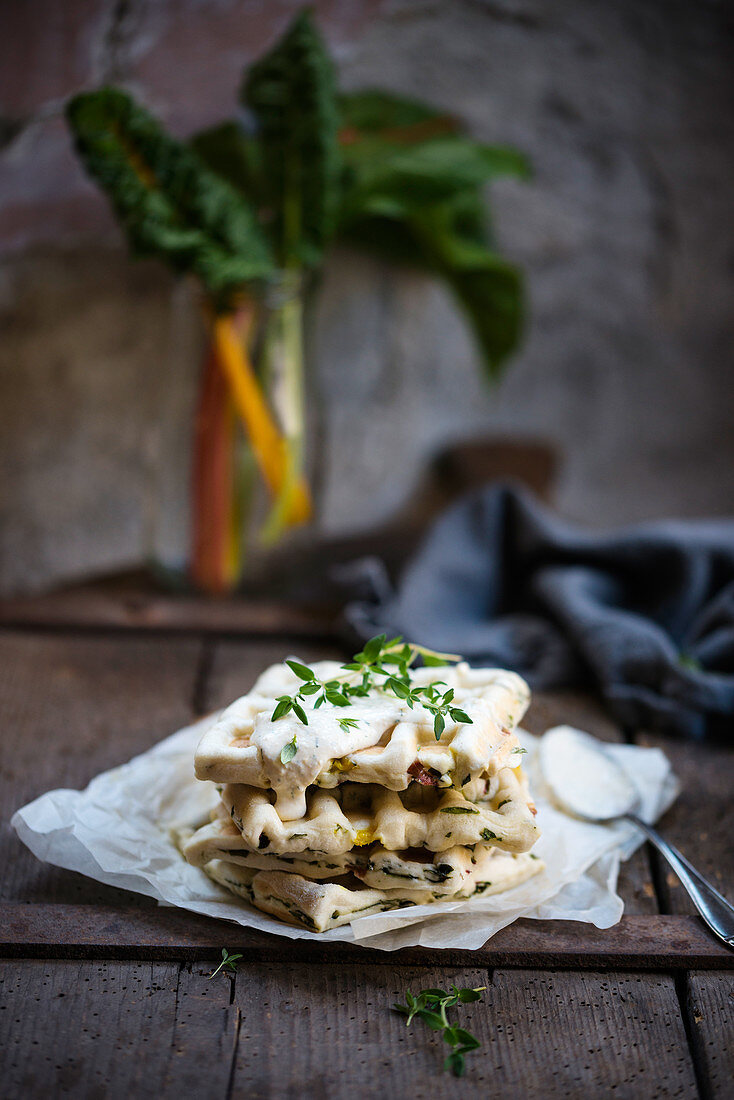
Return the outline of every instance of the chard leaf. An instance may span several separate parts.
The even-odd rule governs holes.
[[[247,281],[268,277],[273,269],[273,258],[251,207],[222,178],[210,171],[191,149],[170,137],[153,116],[122,91],[111,87],[73,97],[66,106],[66,117],[85,168],[110,199],[134,253],[157,256],[179,271],[189,271],[198,275],[211,297],[222,306]]]
[[[304,10],[297,14],[285,34],[269,53],[251,67],[245,77],[241,91],[241,100],[253,113],[258,130],[264,182],[269,197],[271,235],[275,242],[280,264],[284,267],[295,265],[315,266],[337,227],[341,160],[338,143],[338,114],[334,73],[330,57],[309,13]]]
[[[191,142],[191,146],[208,168],[226,181],[260,209],[266,200],[266,192],[263,177],[261,150],[258,141],[236,121],[230,121],[210,128],[195,135]]]
[[[402,142],[419,140],[434,136],[439,133],[455,131],[460,126],[454,118],[423,102],[378,89],[364,89],[356,92],[341,94],[338,101],[341,122],[340,139],[343,144],[350,144],[369,134],[379,133],[384,138]]]
[[[425,208],[449,200],[498,176],[510,174],[526,178],[530,171],[524,156],[512,150],[483,145],[459,134],[435,139],[403,148],[375,138],[367,139],[359,145],[359,161],[352,155],[352,186],[347,196],[346,216],[380,215],[398,218],[407,217]]]

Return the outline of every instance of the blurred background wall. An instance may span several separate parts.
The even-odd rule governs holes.
[[[442,291],[423,277],[391,271],[346,252],[333,257],[318,294],[311,341],[321,424],[324,528],[331,533],[365,527],[390,515],[408,496],[429,453],[461,435],[545,438],[557,444],[563,461],[555,502],[564,515],[598,527],[647,517],[731,512],[734,501],[734,308],[734,220],[730,182],[734,176],[734,36],[730,6],[705,0],[327,0],[313,5],[336,56],[344,87],[377,85],[420,96],[464,117],[477,138],[520,146],[535,162],[535,182],[494,185],[493,206],[500,243],[528,274],[532,315],[525,345],[494,391],[482,384],[465,326]],[[184,461],[199,342],[189,293],[154,263],[128,261],[108,208],[75,161],[59,110],[69,93],[107,81],[125,84],[182,136],[231,114],[242,68],[282,31],[298,4],[279,0],[2,0],[0,46],[0,592],[32,590],[66,578],[139,563],[146,554],[148,501]],[[177,499],[170,490],[175,539]]]

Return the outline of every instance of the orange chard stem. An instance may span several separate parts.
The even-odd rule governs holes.
[[[269,409],[245,348],[245,342],[236,331],[231,313],[214,317],[212,324],[213,342],[219,364],[227,381],[235,409],[242,421],[262,476],[271,494],[276,497],[281,493],[288,480],[290,460],[286,443]],[[310,517],[312,509],[309,490],[304,477],[300,475],[291,489],[286,521],[289,525],[303,523]],[[252,307],[250,307],[250,322],[252,319]]]
[[[203,365],[195,426],[194,454],[192,476],[192,534],[191,579],[196,587],[212,595],[225,593],[234,581],[228,566],[228,546],[230,538],[232,502],[233,498],[235,419],[226,381],[219,367],[214,349],[210,347]]]

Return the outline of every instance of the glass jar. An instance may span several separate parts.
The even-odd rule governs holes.
[[[298,274],[288,272],[256,295],[242,295],[230,313],[215,317],[205,314],[189,285],[182,283],[174,290],[169,359],[160,377],[158,410],[150,440],[151,489],[147,507],[149,557],[154,574],[168,585],[221,596],[267,572],[284,549],[308,538],[313,529],[314,501],[306,479],[306,410],[303,327],[303,283]]]

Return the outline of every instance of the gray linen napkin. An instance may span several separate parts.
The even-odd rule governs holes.
[[[663,730],[700,738],[707,734],[731,736],[734,720],[734,519],[654,522],[603,535],[585,533],[551,515],[523,490],[492,485],[461,500],[438,519],[404,571],[396,591],[374,586],[368,598],[352,601],[345,610],[346,621],[362,640],[377,633],[398,634],[440,650],[461,653],[473,663],[489,663],[516,669],[537,688],[593,683],[618,721],[625,727]]]

